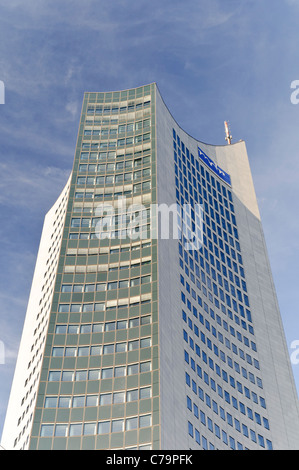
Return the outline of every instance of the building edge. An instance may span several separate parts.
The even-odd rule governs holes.
[[[60,251],[61,241],[64,225],[71,180],[71,175],[57,200],[45,216],[42,231],[25,318],[19,348],[4,424],[1,441],[1,446],[6,450],[27,450],[29,445],[29,438],[33,421],[33,414],[37,397],[37,393],[44,349],[56,277],[56,272]],[[26,363],[27,368],[23,367]]]

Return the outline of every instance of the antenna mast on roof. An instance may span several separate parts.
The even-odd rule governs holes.
[[[229,144],[231,144],[232,136],[230,134],[229,125],[227,121],[224,121],[225,133],[226,136],[225,139],[228,143]]]

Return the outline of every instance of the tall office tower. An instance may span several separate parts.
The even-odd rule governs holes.
[[[138,88],[110,93],[85,93],[73,169],[62,195],[46,217],[1,444],[8,449],[299,449],[298,401],[266,249],[260,217],[244,142],[221,146],[207,145],[191,137],[178,126],[166,107],[155,84]]]

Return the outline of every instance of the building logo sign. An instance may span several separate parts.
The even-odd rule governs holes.
[[[214,163],[213,159],[212,161],[198,146],[198,153],[199,157],[205,164],[209,166],[209,168],[213,170],[221,179],[230,185],[231,185],[231,179],[229,174],[227,173]]]

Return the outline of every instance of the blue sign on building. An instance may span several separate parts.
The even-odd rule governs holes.
[[[230,175],[223,170],[218,166],[198,147],[198,154],[200,159],[207,165],[223,180],[230,185],[231,185],[231,180]]]

